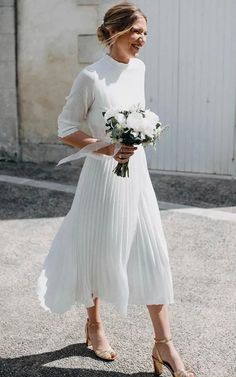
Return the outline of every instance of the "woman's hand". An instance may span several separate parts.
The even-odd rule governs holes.
[[[121,163],[125,163],[128,162],[129,158],[134,154],[134,151],[138,148],[133,146],[122,145],[118,152],[115,154],[114,158],[117,162]],[[112,156],[114,153],[115,148],[115,144],[110,144],[112,145],[109,145],[96,151],[96,153]]]
[[[115,144],[110,144],[112,145],[109,145],[100,149],[97,150],[96,153],[103,154],[108,156],[112,156],[114,153],[115,148]]]
[[[137,148],[137,147],[125,145],[122,145],[121,147],[114,157],[115,160],[120,163],[124,163],[128,162],[130,157],[134,154],[134,152]]]

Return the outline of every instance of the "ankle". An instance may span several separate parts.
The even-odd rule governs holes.
[[[99,326],[101,323],[102,325],[102,323],[101,319],[91,319],[87,318],[87,322],[89,326]]]
[[[92,329],[97,330],[102,328],[102,323],[100,322],[94,322],[92,323],[88,323],[88,325],[89,329],[94,330]]]
[[[154,339],[156,344],[169,344],[167,343],[172,342],[172,337],[170,334],[169,336],[161,338],[155,337]]]
[[[90,331],[95,332],[102,330],[103,332],[103,325],[101,321],[94,321],[92,322],[88,321],[88,327]]]

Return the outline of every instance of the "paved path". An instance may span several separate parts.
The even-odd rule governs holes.
[[[159,206],[161,210],[174,210],[183,213],[194,214],[192,215],[207,217],[215,219],[223,220],[236,221],[236,206],[228,207],[213,207],[210,209],[206,209],[174,203],[162,201],[159,201]],[[76,185],[69,185],[53,182],[42,180],[38,180],[14,176],[4,175],[0,175],[0,182],[9,183],[16,185],[20,185],[24,186],[33,187],[39,189],[44,189],[66,193],[74,194],[76,189]]]
[[[73,193],[62,191],[55,191],[50,182],[41,182],[40,187],[32,180],[29,185],[2,179],[1,186],[7,202],[0,225],[0,236],[1,290],[0,294],[1,314],[1,356],[0,375],[4,377],[25,377],[98,376],[119,377],[128,376],[147,377],[153,375],[151,356],[153,334],[146,308],[142,306],[130,306],[128,316],[121,316],[109,305],[103,305],[102,312],[110,342],[120,355],[117,361],[108,363],[96,359],[91,351],[87,350],[84,343],[84,325],[86,313],[84,306],[74,307],[64,315],[49,314],[40,308],[35,293],[36,281],[51,242],[73,198]],[[168,244],[175,291],[175,304],[170,306],[170,314],[173,338],[184,359],[197,371],[198,377],[236,377],[235,351],[236,347],[236,324],[235,311],[236,293],[235,289],[236,277],[236,230],[235,213],[230,209],[205,209],[164,202],[160,203],[162,221]],[[63,207],[63,211],[56,212],[58,207]],[[170,376],[165,372],[164,377]],[[5,206],[5,201],[0,204]]]

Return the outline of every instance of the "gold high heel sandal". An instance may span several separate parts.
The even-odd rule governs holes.
[[[162,359],[158,350],[157,345],[159,343],[166,343],[172,340],[172,338],[167,339],[167,338],[162,339],[158,340],[154,338],[155,342],[155,344],[153,348],[152,359],[153,357],[154,370],[156,375],[159,376],[163,373],[163,366],[164,366],[169,369],[173,377],[196,377],[196,375],[194,371],[189,369],[183,369],[175,371],[173,369],[171,365],[167,362],[163,360]],[[155,357],[154,355],[155,352]]]
[[[98,325],[102,322],[91,323],[90,325],[89,320],[89,318],[87,318],[87,321],[85,327],[85,332],[86,344],[89,348],[91,345],[93,350],[97,356],[98,357],[104,360],[111,361],[115,360],[116,356],[117,356],[114,350],[110,347],[107,349],[106,350],[102,349],[95,349],[93,348],[89,334],[89,325],[90,327],[95,326],[100,326]]]

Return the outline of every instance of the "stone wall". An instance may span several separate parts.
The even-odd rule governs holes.
[[[15,40],[15,19],[14,0],[0,0],[0,159],[15,159],[19,158],[18,122],[17,113],[16,87]]]
[[[110,1],[88,0],[72,0],[68,1],[58,0],[42,0],[38,1],[26,0],[18,0],[17,23],[18,31],[18,87],[20,118],[20,136],[22,152],[22,160],[27,161],[56,161],[67,153],[71,153],[71,148],[66,147],[59,142],[57,136],[57,117],[63,106],[73,81],[80,70],[86,65],[93,62],[100,56],[102,51],[96,37],[96,30],[101,21],[106,8],[115,2]]]

